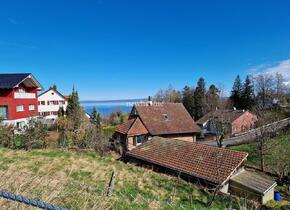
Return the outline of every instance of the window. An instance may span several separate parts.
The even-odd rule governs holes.
[[[136,136],[135,135],[134,140],[135,145],[139,145],[143,143],[144,137],[143,135],[138,135],[140,136]]]
[[[16,108],[16,112],[20,112],[24,111],[24,106],[22,105],[17,105]]]
[[[0,106],[0,119],[8,119],[8,107],[6,106]]]
[[[34,104],[30,104],[29,107],[29,109],[30,111],[35,110],[35,105]]]
[[[18,91],[20,93],[25,93],[26,92],[25,89],[21,88],[19,88]]]

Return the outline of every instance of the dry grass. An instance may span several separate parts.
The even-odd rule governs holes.
[[[198,190],[194,185],[185,182],[176,178],[154,172],[115,160],[113,155],[102,157],[93,152],[80,153],[69,151],[55,150],[16,151],[4,149],[0,149],[0,190],[4,190],[60,206],[72,209],[182,209],[191,209],[194,207],[197,209],[207,209],[206,203],[209,199],[209,194]],[[218,197],[212,208],[217,209],[226,209],[230,207],[237,207],[238,203],[233,203],[228,197],[218,196]],[[108,198],[105,195],[110,177],[113,170],[115,170],[117,174],[113,196]],[[0,198],[0,206],[10,209],[29,209],[28,207]],[[193,206],[189,205],[189,196],[193,194]]]

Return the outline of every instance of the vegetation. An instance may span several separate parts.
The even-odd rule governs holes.
[[[31,119],[26,127],[24,132],[16,133],[14,128],[11,126],[4,125],[0,125],[0,146],[12,149],[23,149],[28,150],[38,148],[45,148],[47,145],[46,139],[47,133],[47,128],[39,121],[35,119]]]
[[[205,82],[204,78],[200,78],[198,81],[197,86],[194,92],[194,119],[197,120],[201,118],[204,114],[205,101],[205,97],[206,91]]]
[[[271,139],[267,142],[266,148],[265,159],[265,171],[267,171],[279,175],[280,173],[279,171],[283,169],[284,168],[290,172],[290,133],[286,133],[288,134],[283,134]],[[231,149],[248,152],[247,153],[249,154],[246,164],[250,166],[254,166],[255,167],[260,168],[260,157],[258,152],[257,147],[259,147],[259,142],[254,142],[256,143],[247,144],[236,146],[231,147]],[[286,164],[280,166],[280,170],[278,169],[280,164]]]
[[[207,202],[211,199],[211,195],[208,191],[200,190],[198,186],[191,184],[177,178],[162,174],[155,173],[150,170],[138,167],[118,161],[112,155],[100,156],[97,153],[88,151],[80,153],[66,150],[35,150],[31,151],[0,149],[0,174],[2,178],[0,181],[0,185],[11,192],[42,200],[59,206],[74,209],[182,209],[229,209],[230,207],[240,209],[243,202],[237,200],[223,195],[218,195],[211,207],[207,207]],[[115,186],[111,197],[105,197],[112,170],[115,170],[116,174]],[[8,202],[0,198],[0,206],[6,205],[8,209],[13,208],[19,209],[15,202]]]
[[[211,84],[207,90],[204,77],[198,80],[196,88],[186,85],[182,91],[176,90],[171,84],[166,90],[160,89],[152,99],[158,102],[171,102],[173,103],[182,102],[185,107],[191,116],[196,120],[200,119],[205,114],[217,109],[231,109],[234,107],[241,110],[241,109],[250,110],[254,113],[263,111],[267,114],[268,110],[270,113],[278,103],[287,107],[290,103],[289,87],[284,84],[285,80],[281,74],[271,75],[273,74],[261,74],[253,76],[247,75],[243,83],[239,75],[236,78],[233,85],[230,97],[226,98],[224,94],[224,89],[222,84],[217,85]],[[281,112],[277,107],[275,111]],[[275,118],[271,118],[271,122],[275,120]],[[288,115],[285,117],[289,117],[289,113]]]

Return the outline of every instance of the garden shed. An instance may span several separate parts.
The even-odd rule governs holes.
[[[250,199],[255,200],[263,204],[267,203],[268,201],[273,200],[274,196],[274,190],[277,185],[275,181],[270,180],[256,173],[249,171],[243,170],[230,178],[230,182],[229,189],[230,193],[238,195],[247,199]]]

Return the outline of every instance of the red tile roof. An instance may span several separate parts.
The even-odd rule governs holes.
[[[154,137],[151,141],[148,141],[126,153],[127,156],[139,159],[181,172],[189,175],[203,179],[216,184],[220,184],[229,179],[232,174],[245,160],[248,154],[244,152],[235,151],[223,148],[216,147],[188,142],[174,139],[170,139],[158,137]]]
[[[145,127],[141,121],[137,116],[136,118],[134,118],[130,119],[125,122],[121,124],[116,128],[116,132],[129,135],[146,134],[148,133],[148,131]]]
[[[200,128],[194,121],[183,105],[182,103],[160,103],[162,104],[154,105],[138,106],[134,106],[133,110],[136,109],[138,115],[145,126],[151,135],[175,134],[196,133],[200,132]]]
[[[203,124],[209,120],[209,119],[213,118],[221,122],[226,123],[231,123],[241,116],[247,112],[248,111],[238,110],[217,110],[210,112],[205,115],[196,122],[199,124]]]

